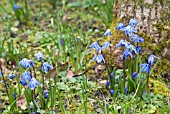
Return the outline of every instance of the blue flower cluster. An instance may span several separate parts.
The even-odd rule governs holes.
[[[96,56],[92,59],[92,63],[95,59],[97,62],[97,63],[101,63],[103,60],[104,64],[105,62],[104,56],[101,54],[102,49],[106,49],[110,47],[111,45],[112,44],[108,41],[106,42],[101,46],[97,43],[99,42],[95,42],[90,45],[90,49],[93,50],[91,49],[96,49],[100,54]],[[110,29],[107,29],[103,36],[106,37],[110,36],[111,38],[112,34]]]
[[[20,77],[19,79],[21,84],[24,86],[28,87],[32,90],[33,90],[38,86],[40,86],[40,83],[36,80],[38,79],[35,79],[32,75],[30,71],[25,71]],[[27,68],[31,68],[35,66],[34,62],[31,60],[29,60],[25,58],[21,60],[18,64],[18,66],[21,66],[26,69]],[[42,72],[45,73],[49,72],[49,70],[51,70],[53,68],[49,63],[45,62],[42,64]],[[35,56],[37,60],[38,61],[39,61],[43,60],[44,56],[43,56],[42,52],[38,52]],[[8,77],[11,79],[12,79],[16,76],[13,74]]]

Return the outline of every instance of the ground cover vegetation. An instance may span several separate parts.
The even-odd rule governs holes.
[[[7,114],[29,113],[30,114],[42,114],[46,113],[53,114],[59,113],[66,114],[97,114],[146,114],[152,113],[161,114],[166,114],[170,113],[170,91],[167,84],[157,71],[159,64],[162,59],[154,53],[147,54],[143,49],[145,45],[145,38],[140,35],[137,29],[139,25],[138,21],[132,17],[125,24],[114,15],[114,0],[7,0],[0,1],[1,7],[0,32],[0,82],[0,113]],[[119,60],[115,57],[117,53],[114,51],[118,52]],[[151,82],[154,82],[157,88],[153,87]],[[163,91],[161,94],[157,90]]]

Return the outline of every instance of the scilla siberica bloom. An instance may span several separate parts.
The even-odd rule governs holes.
[[[110,94],[113,95],[115,91],[114,90],[110,90]]]
[[[138,23],[136,20],[132,19],[131,20],[130,18],[129,25],[133,27],[137,25]]]
[[[138,72],[134,72],[132,75],[132,80],[134,80],[138,74]]]
[[[120,30],[119,29],[123,31],[125,30],[125,25],[123,23],[119,23],[116,27],[116,30]]]
[[[113,71],[110,75],[110,79],[113,79],[114,77],[114,73]]]
[[[103,49],[99,46],[98,42],[95,42],[90,45],[90,49],[91,49],[95,48],[97,51],[101,51]]]
[[[106,86],[109,86],[110,84],[111,83],[107,81],[106,84]]]
[[[15,4],[14,5],[13,7],[15,11],[21,8]]]
[[[150,74],[150,64],[144,63],[145,64],[140,64],[139,67],[143,66],[142,67],[142,72],[147,72],[147,74]]]
[[[27,82],[31,81],[31,73],[27,71],[21,75],[20,78],[20,83],[24,86],[28,85],[27,84]]]
[[[53,69],[53,68],[48,62],[44,62],[42,66],[42,72],[47,73],[48,71]]]
[[[49,91],[47,90],[45,90],[44,93],[44,98],[47,99],[49,94],[48,95]]]
[[[24,68],[32,68],[34,66],[34,62],[31,60],[29,60],[25,58],[21,60],[18,64],[19,67],[20,65]]]
[[[128,50],[132,52],[133,51],[137,54],[138,54],[135,46],[134,46],[130,44],[131,45],[127,45],[126,48]]]
[[[12,73],[9,77],[10,79],[14,79],[15,75],[13,74]]]
[[[143,38],[138,36],[137,34],[134,34],[129,38],[134,41],[134,43],[140,42],[144,42],[144,39]]]
[[[118,44],[116,44],[116,49],[119,47],[128,47],[126,46],[130,45],[130,43],[123,40],[120,40]]]
[[[138,54],[143,51],[142,50],[142,49],[139,45],[138,47],[137,45],[136,50]]]
[[[0,70],[0,78],[2,76],[2,72]]]
[[[129,26],[125,27],[125,35],[131,36],[135,33],[137,33],[137,29],[133,27],[128,25]]]
[[[110,46],[111,46],[110,42],[106,41],[108,42],[105,42],[102,46],[103,49],[105,49],[109,47]]]
[[[92,59],[92,63],[95,59],[97,62],[98,63],[99,63],[103,61],[105,64],[105,60],[102,54],[100,54],[98,55]]]
[[[123,53],[122,56],[122,58],[120,59],[124,60],[128,59],[129,54],[130,55],[132,59],[133,57],[132,51],[130,51],[126,49]]]
[[[152,54],[151,54],[148,59],[148,63],[152,65],[154,64],[154,60],[155,58],[160,59],[158,57]]]
[[[41,52],[39,52],[35,55],[37,60],[40,61],[44,58],[43,53]]]
[[[30,82],[27,86],[28,87],[32,90],[36,89],[34,88],[41,85],[40,84],[35,78],[34,78],[32,78]]]
[[[112,33],[110,29],[107,29],[103,36],[105,37],[110,36],[112,36]]]

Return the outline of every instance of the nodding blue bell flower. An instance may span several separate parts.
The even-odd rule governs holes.
[[[103,35],[104,37],[111,36],[112,36],[112,33],[110,29],[107,29],[105,33]]]
[[[135,46],[134,46],[130,44],[131,45],[126,46],[126,49],[132,52],[133,51],[137,54],[138,54]]]
[[[123,60],[127,60],[129,55],[130,55],[132,59],[133,57],[132,51],[130,51],[126,49],[123,53],[122,56],[121,60],[122,59]]]
[[[130,19],[129,24],[131,27],[135,27],[138,23],[135,19]]]
[[[18,64],[19,67],[20,65],[24,68],[32,68],[34,66],[34,62],[31,60],[29,60],[25,58],[21,60]]]
[[[138,74],[138,72],[134,72],[132,75],[132,80],[134,80]]]
[[[44,98],[47,99],[49,94],[48,95],[49,91],[47,90],[45,90],[44,93]]]
[[[125,25],[123,23],[119,23],[116,27],[116,30],[120,30],[119,29],[123,31],[125,30]]]
[[[93,62],[94,60],[98,61],[96,62],[99,63],[103,61],[105,64],[105,60],[103,55],[101,54],[98,55],[91,60]]]
[[[15,11],[21,8],[15,4],[14,5],[13,7]]]
[[[126,86],[124,89],[124,94],[127,95],[128,93],[128,88]]]
[[[48,62],[44,62],[42,65],[42,72],[45,73],[50,72],[48,71],[53,69],[53,68]]]
[[[113,71],[110,75],[110,76],[111,81],[114,77],[114,73]]]
[[[99,46],[98,42],[95,42],[90,45],[90,49],[91,49],[95,48],[97,51],[101,51],[103,49]]]
[[[20,83],[24,86],[28,85],[27,84],[27,81],[23,79],[20,78]]]
[[[42,52],[39,52],[35,55],[37,60],[40,61],[44,58],[44,56]]]
[[[145,64],[140,64],[139,67],[143,66],[142,67],[142,72],[147,72],[145,73],[150,74],[150,64],[144,63]]]
[[[28,71],[24,72],[20,77],[21,81],[22,80],[28,81],[26,80],[31,81],[31,77],[32,77],[30,72]]]
[[[14,98],[15,99],[16,99],[16,95],[15,92],[12,92],[12,94]]]
[[[0,78],[2,76],[2,72],[0,70]]]
[[[60,45],[63,45],[64,43],[63,39],[60,39]]]
[[[110,94],[113,95],[115,91],[114,90],[110,90]]]
[[[111,83],[107,81],[106,84],[106,86],[109,86],[110,84]]]
[[[120,40],[118,44],[116,44],[116,49],[119,47],[128,47],[126,46],[130,45],[130,43],[123,40]]]
[[[31,114],[37,114],[35,112],[31,112]]]
[[[143,51],[142,50],[142,49],[139,45],[138,47],[137,45],[136,50],[138,54]]]
[[[140,42],[144,42],[144,39],[143,38],[138,36],[137,34],[134,34],[129,38],[134,41],[134,43]]]
[[[128,25],[129,26],[125,27],[125,35],[131,36],[135,33],[137,33],[137,29],[133,27]]]
[[[105,42],[102,46],[103,49],[105,49],[111,46],[110,42],[106,41],[108,42]]]
[[[142,93],[143,95],[146,94],[146,91],[143,91]]]
[[[15,75],[13,74],[12,73],[9,77],[10,79],[14,79]]]
[[[40,86],[40,83],[34,78],[32,78],[30,82],[27,86],[28,87],[32,90],[33,90],[38,86]]]
[[[148,57],[148,63],[152,65],[154,64],[154,60],[155,58],[159,59],[161,59],[156,56],[152,54]]]

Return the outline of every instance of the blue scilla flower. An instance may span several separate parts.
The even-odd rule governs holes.
[[[112,36],[112,33],[110,29],[107,29],[105,33],[103,35],[104,37],[111,36]]]
[[[21,8],[15,4],[14,5],[13,7],[15,11]]]
[[[113,79],[114,77],[114,73],[113,71],[110,75],[110,79]]]
[[[128,93],[128,88],[126,86],[124,89],[124,94],[127,95]]]
[[[143,91],[142,94],[146,94],[146,91]]]
[[[133,34],[130,39],[134,41],[134,43],[140,42],[144,42],[144,39],[143,38],[138,36],[137,34]]]
[[[137,45],[136,50],[138,54],[143,51],[142,50],[142,49],[139,45],[138,47]]]
[[[0,70],[0,78],[2,76],[2,72]]]
[[[101,54],[98,55],[92,59],[92,63],[95,59],[97,62],[98,63],[99,63],[103,61],[105,64],[105,60],[103,55]]]
[[[45,90],[44,93],[44,98],[47,99],[49,94],[48,95],[49,91],[47,90]]]
[[[136,20],[132,19],[131,20],[130,18],[129,25],[133,27],[137,25],[138,23]]]
[[[16,99],[16,95],[15,92],[12,92],[12,94],[14,98],[15,99]]]
[[[138,72],[134,72],[132,75],[132,80],[134,80],[138,74]]]
[[[128,50],[132,52],[133,51],[137,54],[138,54],[135,46],[134,46],[130,44],[131,45],[127,45],[126,48]]]
[[[110,42],[106,41],[108,42],[105,42],[102,46],[103,49],[105,49],[109,47],[110,46],[111,46]]]
[[[119,29],[123,31],[124,31],[125,27],[126,26],[122,23],[120,23],[116,26],[116,30],[120,30]]]
[[[131,36],[135,33],[137,33],[137,29],[133,27],[128,25],[129,26],[125,27],[124,32],[125,30],[125,35]]]
[[[15,75],[13,74],[12,73],[9,77],[10,79],[14,79]]]
[[[53,68],[48,62],[44,62],[42,65],[42,71],[43,73],[47,73],[48,71],[53,69]]]
[[[27,81],[23,79],[20,78],[20,83],[24,86],[28,85],[27,84]]]
[[[18,64],[19,67],[20,65],[24,68],[32,68],[34,66],[34,62],[31,60],[27,60],[29,59],[25,58],[21,60]]]
[[[90,49],[91,49],[95,48],[97,51],[101,51],[103,49],[99,46],[98,42],[95,42],[90,45]]]
[[[132,51],[130,51],[126,49],[126,51],[125,49],[122,55],[122,58],[120,59],[124,60],[128,59],[129,54],[130,55],[132,59],[133,57]]]
[[[44,58],[44,56],[42,52],[39,52],[35,55],[37,60],[40,61]]]
[[[37,114],[35,112],[31,112],[31,114]]]
[[[115,91],[114,90],[110,90],[110,94],[113,95]]]
[[[64,43],[63,39],[60,39],[60,45],[63,45]],[[77,38],[76,37],[76,39],[77,39]]]
[[[111,83],[107,81],[106,84],[106,86],[109,86],[110,84]]]
[[[152,65],[154,64],[154,60],[155,58],[160,59],[158,57],[152,54],[148,57],[148,63]]]
[[[31,81],[31,73],[28,71],[24,72],[20,77],[21,81],[22,80],[28,81],[26,80]]]
[[[150,74],[150,64],[144,63],[145,64],[140,64],[139,67],[143,66],[142,67],[142,72],[147,72],[147,74]]]
[[[116,49],[119,47],[128,47],[126,46],[130,45],[130,43],[123,40],[120,40],[118,44],[116,44]]]
[[[32,90],[36,89],[34,88],[41,85],[40,84],[35,78],[34,78],[32,78],[30,82],[27,86],[28,87]]]

